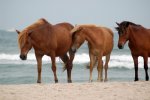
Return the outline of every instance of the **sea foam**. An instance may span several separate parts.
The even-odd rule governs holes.
[[[7,54],[3,53],[1,54],[0,55],[0,64],[36,64],[36,60],[35,55],[34,53],[29,53],[27,57],[27,60],[26,61],[22,61],[19,57],[19,54]],[[109,63],[109,67],[118,67],[133,68],[134,66],[133,60],[131,55],[111,55],[110,61]],[[75,64],[89,63],[90,59],[89,60],[89,55],[85,53],[81,53],[83,54],[76,54],[73,62]],[[43,64],[51,63],[51,60],[49,56],[45,56],[42,58]],[[141,57],[139,57],[139,67],[142,68],[143,68],[143,58]],[[58,63],[63,63],[58,56],[56,59],[57,64]],[[103,61],[105,62],[105,57],[103,57]],[[150,61],[148,64],[150,65]]]

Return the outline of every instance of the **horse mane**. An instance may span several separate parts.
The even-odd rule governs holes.
[[[129,25],[131,25],[138,28],[143,26],[141,26],[141,25],[133,23],[133,22],[128,21],[124,21],[119,24],[116,24],[119,26],[114,28],[118,31],[122,31],[126,30],[126,27],[127,29]],[[120,33],[119,32],[119,34],[120,34]]]
[[[130,25],[137,26],[141,26],[141,25],[133,23],[133,22],[128,21],[124,21],[120,23],[120,26],[124,26],[126,28]]]
[[[32,32],[37,29],[40,29],[46,26],[47,25],[51,25],[43,18],[40,19],[31,25],[26,28],[21,32],[19,33],[18,38],[18,43],[20,48],[21,48],[21,44],[24,44],[28,37],[28,34]]]
[[[36,22],[24,29],[25,31],[28,30],[33,31],[37,29],[38,29],[44,25],[49,24],[44,18],[40,18],[42,19],[37,20],[37,22]]]
[[[82,25],[75,25],[75,26],[71,31],[72,34],[80,30],[84,27],[100,27],[93,24],[84,24]]]
[[[71,30],[71,34],[73,34],[73,38],[75,33],[75,32],[80,31],[84,26],[84,28],[87,27],[92,27],[103,28],[107,30],[108,32],[109,30],[109,33],[113,36],[114,36],[113,32],[108,28],[103,26],[91,24],[84,24],[82,25],[75,25],[75,27]]]

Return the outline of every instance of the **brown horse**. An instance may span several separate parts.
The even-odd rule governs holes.
[[[73,26],[71,24],[67,23],[62,23],[54,25],[52,25],[49,23],[44,19],[39,19],[38,21],[26,28],[21,32],[20,32],[16,30],[18,34],[18,41],[20,49],[20,53],[21,51],[20,57],[22,60],[26,60],[29,50],[33,47],[34,49],[37,62],[38,74],[38,78],[37,83],[41,83],[41,77],[42,57],[45,55],[47,55],[51,57],[52,65],[52,70],[54,74],[54,79],[56,84],[58,81],[58,79],[56,73],[56,68],[55,57],[60,57],[65,64],[67,69],[68,81],[68,82],[72,82],[71,79],[71,75],[72,63],[74,56],[73,54],[69,53],[70,54],[70,58],[68,57],[67,52],[68,51],[70,50],[72,42],[72,34],[70,34],[70,32],[73,28]]]
[[[90,61],[90,77],[89,81],[92,82],[92,74],[94,61],[97,60],[98,62],[97,71],[98,69],[98,79],[96,80],[101,81],[103,80],[103,67],[102,56],[106,56],[105,69],[105,80],[103,81],[107,81],[107,75],[108,63],[110,59],[110,55],[113,48],[113,32],[109,29],[105,27],[100,27],[93,25],[78,25],[80,26],[76,26],[71,32],[73,33],[73,40],[72,51],[75,52],[76,52],[77,49],[83,44],[85,40],[88,42],[89,51]]]
[[[131,51],[131,55],[132,55],[134,61],[135,75],[135,81],[136,81],[140,80],[138,78],[138,57],[141,56],[143,57],[144,61],[144,67],[146,75],[146,81],[150,80],[149,79],[148,72],[147,73],[148,69],[148,57],[150,57],[150,30],[145,28],[140,25],[135,24],[131,22],[125,21],[124,21],[119,24],[120,23],[117,23],[118,27],[116,27],[116,31],[117,30],[119,35],[118,46],[119,49],[123,49],[124,46],[127,41],[129,41],[129,43],[128,44]]]

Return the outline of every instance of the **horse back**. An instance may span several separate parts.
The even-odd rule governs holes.
[[[60,40],[62,40],[70,38],[72,35],[70,31],[74,28],[73,27],[71,24],[67,23],[58,23],[60,24],[53,25],[53,34],[55,34],[57,39]],[[60,42],[59,40],[58,42]]]
[[[103,52],[103,56],[110,54],[113,48],[113,31],[112,33],[111,29],[104,27],[94,27],[96,28],[93,27],[91,31],[94,31],[92,32],[96,34],[95,35],[93,34],[92,33],[93,37],[93,38],[95,42],[95,47],[94,45],[95,49],[96,49],[96,48],[100,50],[100,52]]]
[[[65,23],[61,23],[54,25],[55,29],[57,27],[58,28],[62,28],[66,30],[70,30],[69,31],[73,29],[75,27],[69,23],[63,22]]]
[[[141,56],[145,56],[146,55],[150,57],[150,29],[147,29],[143,27],[136,27],[132,26],[131,28],[131,32],[132,36],[130,39],[129,44],[128,44],[131,51],[133,55]]]

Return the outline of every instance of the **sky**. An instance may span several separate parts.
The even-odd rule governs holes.
[[[13,29],[17,29],[21,30],[30,25],[36,21],[41,18],[45,18],[46,20],[52,24],[56,24],[62,22],[68,22],[74,25],[77,24],[93,24],[105,26],[110,28],[114,30],[114,26],[115,28],[116,26],[115,22],[119,22],[119,23],[125,20],[127,21],[131,21],[135,23],[140,24],[148,28],[150,28],[150,0],[0,0],[0,29],[7,30]]]

